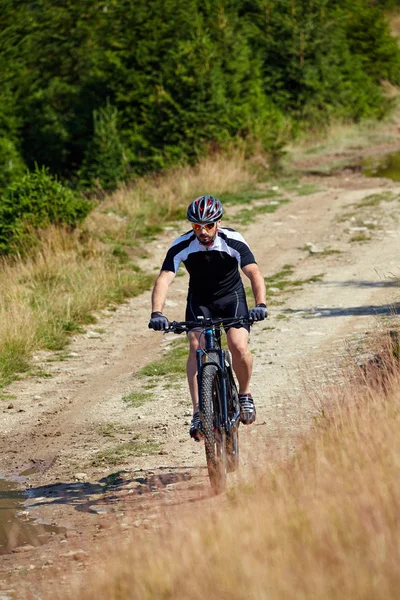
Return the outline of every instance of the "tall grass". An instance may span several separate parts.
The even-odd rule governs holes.
[[[65,346],[71,333],[79,331],[81,326],[94,321],[93,312],[111,302],[116,303],[147,288],[153,279],[128,268],[122,269],[94,244],[82,244],[77,237],[63,230],[53,228],[43,234],[40,250],[28,259],[17,259],[10,262],[4,261],[0,266],[0,386],[9,383],[15,375],[29,368],[29,360],[33,352],[42,349],[59,350]]]
[[[162,230],[162,226],[171,220],[185,218],[188,203],[199,195],[207,193],[219,196],[227,192],[235,192],[256,180],[252,165],[246,161],[243,152],[233,151],[225,155],[218,155],[203,159],[199,164],[193,167],[186,166],[172,169],[161,176],[153,177],[144,177],[133,184],[120,188],[101,203],[100,209],[93,212],[86,222],[91,234],[99,234],[104,238],[113,238],[124,244],[133,244]]]
[[[373,361],[371,367],[326,393],[324,398],[316,398],[321,406],[315,429],[293,458],[276,462],[261,444],[254,448],[254,477],[231,490],[224,503],[217,503],[214,509],[199,502],[185,514],[182,510],[161,531],[143,536],[136,534],[129,542],[125,533],[121,540],[113,539],[113,551],[107,555],[107,568],[103,564],[76,589],[64,593],[63,598],[98,599],[221,599],[312,599],[398,599],[400,582],[400,435],[400,375],[398,360],[389,352],[378,367]]]

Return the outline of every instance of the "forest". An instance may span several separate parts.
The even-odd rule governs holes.
[[[86,190],[110,190],[143,174],[163,171],[175,165],[192,164],[211,151],[222,150],[231,143],[260,146],[265,153],[275,155],[304,128],[321,128],[333,120],[381,119],[390,109],[391,103],[383,84],[400,84],[400,52],[395,38],[391,34],[385,12],[395,9],[399,1],[343,0],[114,0],[49,0],[3,0],[0,21],[0,220],[10,222],[32,210],[30,195],[41,197],[48,183],[53,201],[55,184],[64,188],[63,207],[73,195]],[[89,204],[69,210],[66,222],[73,223],[72,211],[78,220],[91,208]],[[63,220],[62,209],[48,219]],[[17,203],[17,218],[11,206]]]

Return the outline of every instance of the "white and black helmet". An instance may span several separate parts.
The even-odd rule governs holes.
[[[196,198],[189,206],[187,212],[187,217],[190,222],[199,223],[214,223],[221,219],[223,213],[223,209],[220,200],[210,195],[206,195]]]

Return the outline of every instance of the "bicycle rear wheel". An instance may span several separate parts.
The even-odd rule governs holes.
[[[199,406],[200,418],[202,422],[204,436],[206,459],[210,482],[213,492],[216,494],[222,493],[225,489],[226,485],[226,472],[227,468],[226,459],[226,433],[220,422],[220,379],[218,366],[206,363],[203,367],[201,374]],[[211,361],[219,364],[219,357],[217,353],[209,353],[208,357]]]

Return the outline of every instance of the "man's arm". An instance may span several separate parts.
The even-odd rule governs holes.
[[[163,313],[162,312],[167,295],[169,287],[175,277],[175,273],[171,271],[161,271],[154,285],[152,293],[152,313],[157,312]]]
[[[242,269],[244,273],[250,280],[253,293],[255,300],[256,305],[261,304],[266,305],[266,289],[264,279],[262,274],[257,264],[255,263],[245,265]]]

